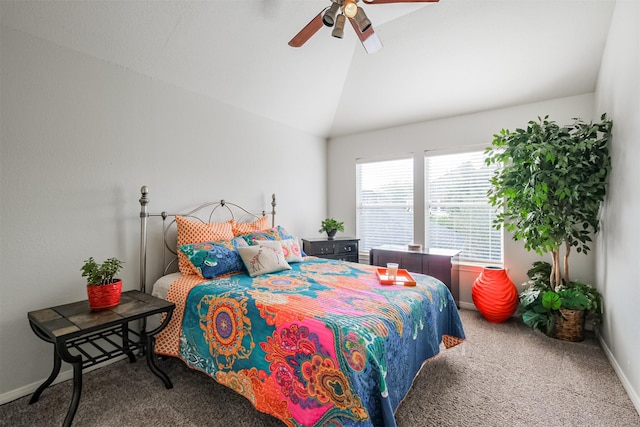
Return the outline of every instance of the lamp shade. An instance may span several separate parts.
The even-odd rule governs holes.
[[[358,12],[358,8],[359,9],[354,0],[345,0],[343,4],[343,10],[345,15],[350,18],[354,18]]]
[[[472,298],[475,305],[487,321],[495,323],[503,322],[511,316],[516,311],[518,304],[518,293],[514,284],[508,276],[505,269],[497,267],[484,267],[482,271],[472,286]]]

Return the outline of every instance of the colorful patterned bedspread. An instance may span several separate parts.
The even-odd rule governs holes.
[[[187,299],[180,332],[178,356],[191,367],[200,370],[249,399],[258,410],[271,414],[291,426],[396,426],[394,411],[410,388],[423,363],[439,353],[441,341],[447,348],[461,342],[465,336],[457,308],[447,288],[437,279],[415,273],[416,287],[384,286],[378,282],[373,266],[309,257],[303,262],[292,264],[292,270],[250,278],[244,273],[192,287]]]

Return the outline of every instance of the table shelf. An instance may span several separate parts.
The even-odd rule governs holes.
[[[30,404],[37,402],[45,389],[54,382],[61,369],[61,360],[73,365],[73,391],[72,400],[63,424],[66,427],[71,425],[79,404],[82,387],[82,370],[122,355],[127,355],[131,363],[136,360],[134,353],[140,350],[145,354],[149,369],[162,380],[166,388],[174,387],[168,376],[156,366],[153,355],[154,351],[155,336],[167,325],[175,308],[175,304],[138,291],[129,291],[122,293],[119,305],[103,311],[91,311],[87,300],[29,312],[28,317],[31,328],[39,338],[54,345],[54,362],[51,374],[38,388],[31,397]],[[155,315],[161,315],[162,319],[158,327],[150,331],[146,331],[144,325],[147,318]],[[135,321],[143,322],[142,330],[138,331],[130,329],[129,323]]]
[[[112,328],[76,338],[66,341],[66,345],[72,355],[82,355],[83,359],[83,369],[90,367],[119,356],[124,355],[132,354],[136,351],[144,348],[141,335],[137,332],[133,330],[126,331],[128,336],[125,341],[125,328],[122,326]],[[107,345],[100,345],[101,341],[106,342],[111,349],[107,348]],[[130,338],[132,334],[137,340]],[[97,350],[95,351],[90,351],[86,348]],[[116,337],[117,340],[111,339]]]

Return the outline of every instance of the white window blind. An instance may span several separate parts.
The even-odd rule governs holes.
[[[495,209],[488,202],[487,194],[494,168],[486,165],[483,151],[455,154],[425,154],[425,225],[427,248],[461,249],[460,260],[470,262],[503,263],[502,231],[495,229],[492,225],[496,215]]]
[[[373,247],[385,244],[406,244],[413,241],[413,157],[399,159],[370,162],[358,161],[356,165],[357,181],[357,232],[360,239],[360,251],[368,251]]]

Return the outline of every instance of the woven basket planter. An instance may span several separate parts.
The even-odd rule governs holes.
[[[119,305],[122,287],[122,280],[117,281],[117,282],[105,285],[87,285],[87,291],[89,303],[91,310],[96,311],[106,310]]]
[[[563,309],[561,308],[558,314],[555,314],[554,338],[561,340],[575,342],[579,342],[584,340],[584,334],[585,318],[583,310],[575,310]]]

